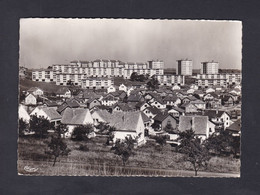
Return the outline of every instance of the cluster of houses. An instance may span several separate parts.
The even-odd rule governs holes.
[[[29,121],[31,115],[43,116],[56,126],[60,123],[67,125],[69,130],[64,136],[70,138],[74,129],[77,125],[91,124],[95,127],[101,122],[107,123],[111,126],[115,127],[114,136],[114,141],[117,139],[123,139],[127,136],[138,137],[138,144],[144,144],[148,138],[148,135],[156,135],[169,134],[172,140],[177,139],[177,132],[192,129],[196,135],[204,139],[220,129],[230,130],[235,135],[240,135],[240,122],[239,111],[234,115],[231,111],[241,100],[241,86],[237,85],[230,88],[225,88],[216,85],[205,89],[201,89],[195,84],[188,86],[181,86],[177,85],[171,86],[161,86],[157,89],[153,90],[148,90],[145,85],[139,87],[128,85],[122,83],[118,86],[112,85],[106,89],[102,90],[82,89],[77,95],[73,96],[70,90],[64,86],[55,93],[59,100],[55,101],[48,98],[42,89],[35,87],[28,90],[24,101],[20,103],[19,110],[19,118]],[[38,97],[41,97],[42,101],[38,102]],[[98,128],[94,130],[98,133]],[[226,108],[230,108],[228,112]]]

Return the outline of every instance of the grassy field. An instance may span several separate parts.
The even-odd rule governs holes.
[[[111,147],[103,145],[107,138],[97,137],[87,142],[75,142],[68,139],[66,141],[71,151],[68,157],[61,157],[53,168],[53,158],[46,155],[44,150],[47,150],[46,140],[41,140],[30,137],[19,138],[18,145],[18,171],[20,174],[47,175],[123,175],[145,175],[176,176],[193,176],[193,170],[191,164],[182,160],[183,156],[175,151],[176,150],[169,145],[162,147],[157,146],[153,143],[149,143],[141,147],[135,148],[135,155],[131,156],[125,167],[123,167],[121,159],[111,151]],[[229,158],[212,157],[207,168],[207,169],[202,170],[206,175],[211,176],[217,175],[221,173],[234,174],[239,174],[240,160]],[[39,170],[31,173],[24,170],[25,165]],[[86,145],[89,150],[87,151],[78,150],[80,145]]]

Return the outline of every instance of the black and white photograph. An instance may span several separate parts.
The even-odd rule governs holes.
[[[19,76],[17,162],[17,171],[20,176],[104,176],[181,177],[220,177],[235,178],[240,177],[241,160],[241,145],[242,65],[242,22],[237,20],[227,20],[121,19],[21,18],[19,36]]]

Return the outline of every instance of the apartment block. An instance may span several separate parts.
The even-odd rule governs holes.
[[[192,60],[177,60],[176,74],[179,75],[185,75],[183,76],[187,75],[186,76],[192,75],[193,64]]]
[[[105,89],[112,85],[114,85],[114,83],[113,78],[109,77],[90,77],[88,78],[82,79],[81,86],[82,88],[89,89]]]
[[[180,85],[181,85],[181,86],[185,84],[185,76],[181,75],[175,75],[165,74],[163,75],[155,75],[155,79],[156,77],[158,81],[159,81],[160,85],[170,86],[177,85],[175,84]]]
[[[202,62],[201,65],[200,73],[203,74],[218,74],[219,72],[219,63],[217,62],[212,61],[210,62]]]

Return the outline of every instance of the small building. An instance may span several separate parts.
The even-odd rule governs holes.
[[[160,129],[163,130],[166,126],[171,125],[172,128],[175,129],[177,128],[177,119],[175,118],[171,115],[166,112],[165,113],[161,113],[157,114],[154,118],[154,123],[156,123],[160,125]]]
[[[27,111],[25,107],[23,106],[25,105],[19,104],[18,115],[19,119],[22,119],[28,123],[30,120],[30,116]]]
[[[107,88],[107,93],[115,92],[116,90],[115,86],[112,85]]]
[[[37,103],[37,99],[33,94],[29,93],[25,98],[25,105],[36,105]]]
[[[56,93],[57,96],[60,97],[67,98],[71,98],[72,94],[70,90],[68,89],[70,88],[64,87],[60,88],[59,88]]]
[[[227,128],[226,130],[232,133],[233,136],[240,136],[241,134],[241,118],[240,118],[237,120],[232,124],[228,127]]]
[[[177,107],[174,107],[172,108],[167,112],[176,118],[179,118],[180,116],[185,114],[185,110],[182,109]]]
[[[209,120],[215,124],[217,129],[223,129],[221,128],[225,129],[231,125],[231,119],[230,115],[226,112],[225,111],[213,110],[205,110],[203,113],[204,116],[208,116]]]
[[[120,84],[119,89],[119,90],[127,92],[128,90],[127,91],[127,86],[123,84]]]
[[[33,94],[35,96],[42,96],[44,93],[45,92],[41,89],[37,87],[32,87],[28,90],[27,91],[27,92]]]
[[[79,108],[66,108],[66,109],[63,114],[61,121],[61,123],[67,125],[68,129],[68,132],[65,133],[65,138],[70,138],[73,132],[75,127],[79,125],[94,124],[94,122],[90,112],[89,109]]]
[[[49,107],[41,107],[39,106],[37,107],[32,111],[30,115],[32,116],[35,115],[38,117],[43,117],[47,119],[56,126],[59,122],[60,124],[61,119],[61,115],[57,112],[55,108]]]
[[[126,103],[115,103],[117,104],[113,105],[112,112],[127,112],[132,111],[132,108]]]
[[[87,106],[89,109],[93,109],[91,108],[101,105],[101,102],[96,98],[92,98],[88,100],[87,102]]]
[[[215,125],[211,122],[209,120],[207,116],[180,116],[179,121],[179,131],[183,132],[184,131],[188,130],[192,130],[196,133],[194,134],[199,137],[203,140],[209,137],[209,135],[210,135],[215,132]]]

